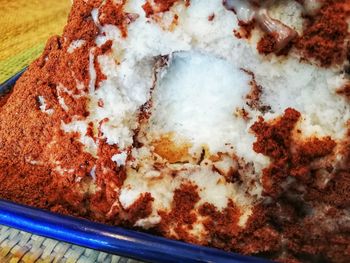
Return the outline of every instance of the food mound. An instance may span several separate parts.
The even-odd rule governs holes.
[[[350,255],[350,49],[349,35],[350,5],[348,0],[251,1],[237,0],[75,0],[62,37],[52,36],[40,58],[35,61],[17,83],[11,94],[2,98],[0,111],[0,197],[20,203],[109,224],[144,230],[173,239],[286,262],[348,262]]]

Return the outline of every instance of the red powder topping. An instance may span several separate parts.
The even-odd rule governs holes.
[[[104,101],[101,99],[99,99],[98,104],[99,107],[103,108],[104,106]]]
[[[213,21],[215,18],[215,14],[214,13],[212,14],[208,17],[208,21]]]
[[[258,42],[257,46],[257,50],[258,50],[260,54],[264,54],[266,55],[274,52],[276,48],[277,43],[276,41],[276,37],[274,33],[267,33],[269,34],[265,34],[263,38]]]
[[[164,12],[169,11],[169,9],[179,0],[154,0],[154,3],[159,6],[158,7],[160,12]]]
[[[272,107],[265,105],[263,105],[260,99],[260,98],[262,94],[263,90],[262,86],[257,84],[254,73],[248,70],[242,69],[245,73],[247,73],[251,78],[251,82],[250,80],[249,84],[251,87],[250,91],[246,96],[246,103],[250,108],[261,111],[261,112],[265,112],[269,111]]]
[[[310,140],[299,145],[298,149],[300,152],[299,157],[301,156],[305,158],[311,158],[311,159],[323,157],[331,153],[336,144],[335,143],[330,137],[325,137],[321,139],[317,138],[311,138]]]
[[[349,171],[341,171],[332,176],[329,174],[328,180],[331,180],[326,184],[324,184],[317,187],[312,187],[306,194],[306,198],[308,201],[319,200],[323,200],[326,204],[335,206],[341,208],[346,208],[350,207],[350,175]],[[328,178],[318,178],[324,181]],[[316,179],[321,175],[315,174]]]
[[[177,239],[190,241],[191,238],[188,232],[189,229],[192,229],[192,224],[196,221],[197,217],[195,212],[193,210],[196,204],[200,199],[198,192],[197,186],[188,183],[180,185],[180,188],[175,190],[172,205],[172,209],[170,213],[162,212],[158,212],[162,218],[160,225],[159,224],[158,229],[162,234],[170,235],[169,228],[173,228],[173,229],[177,235]]]
[[[101,81],[106,80],[107,77],[104,75],[101,69],[100,64],[98,61],[98,56],[103,55],[107,53],[111,50],[113,42],[110,40],[108,40],[108,41],[98,48],[95,48],[94,57],[94,66],[96,73],[96,81],[95,85],[97,90]]]
[[[242,21],[237,22],[240,27],[240,29],[238,30],[234,30],[234,34],[237,38],[241,39],[242,38],[249,39],[251,37],[251,33],[252,31],[255,27],[255,21],[253,20],[247,23]]]
[[[229,200],[227,207],[220,212],[214,205],[207,203],[203,204],[199,209],[199,213],[206,218],[203,224],[205,228],[208,232],[208,243],[209,245],[225,249],[229,249],[232,245],[232,240],[237,238],[239,231],[241,230],[238,224],[241,214],[240,208],[236,207],[232,200]]]
[[[322,8],[316,16],[310,19],[310,23],[297,43],[296,46],[302,53],[306,59],[314,59],[320,62],[321,66],[329,66],[334,63],[342,63],[346,56],[346,40],[349,36],[348,31],[347,17],[349,16],[350,5],[348,1],[342,0],[335,0],[333,1],[326,1]]]
[[[125,12],[124,11],[124,6],[126,2],[126,0],[121,1],[121,3],[117,4],[112,0],[107,0],[104,5],[100,8],[99,13],[100,11],[99,20],[102,26],[103,25],[109,24],[117,26],[120,30],[122,34],[123,37],[127,37],[127,18],[128,18]]]
[[[310,174],[310,163],[315,159],[329,155],[337,144],[329,137],[321,138],[322,139],[313,138],[301,143],[294,143],[292,136],[292,132],[296,124],[300,117],[300,113],[293,109],[287,109],[282,117],[273,123],[266,123],[261,117],[251,128],[257,137],[257,141],[254,143],[253,148],[257,153],[261,153],[271,158],[273,161],[269,167],[264,169],[262,179],[264,189],[266,193],[274,196],[279,194],[282,180],[288,176],[293,176],[300,180],[305,180]]]
[[[153,10],[152,6],[148,0],[142,7],[146,15],[146,17],[149,17],[154,14],[154,10]]]
[[[98,57],[96,55],[94,62],[94,66],[96,73],[96,83],[95,81],[96,90],[98,89],[99,85],[101,82],[102,81],[107,79],[107,78],[103,73],[101,69],[100,65],[98,61]]]
[[[287,156],[290,147],[291,141],[291,132],[295,126],[300,117],[300,113],[293,109],[289,108],[285,111],[283,116],[273,124],[266,123],[262,117],[260,117],[258,122],[257,122],[251,127],[252,131],[256,134],[257,138],[257,142],[254,143],[253,148],[257,153],[261,153],[265,155],[274,159],[282,159]]]
[[[152,203],[154,200],[150,193],[144,193],[125,211],[128,213],[128,222],[132,227],[136,222],[137,220],[148,217],[152,212]]]
[[[80,1],[74,1],[68,21],[71,21],[67,25],[64,30],[64,35],[68,43],[70,43],[75,40],[86,40],[88,43],[94,40],[96,35],[98,32],[98,28],[94,23],[92,19],[91,14],[92,9],[98,7],[102,2],[102,0],[97,1],[88,1],[88,3],[83,3]]]
[[[277,49],[278,45],[277,40],[278,36],[277,33],[266,33],[260,40],[257,45],[257,49],[260,54],[268,55],[269,54],[274,53],[278,56],[285,55],[287,55],[294,44],[296,40],[296,38],[292,39],[283,49],[279,50]]]
[[[113,44],[112,40],[109,40],[101,46],[99,50],[100,50],[99,53],[99,54],[103,55],[101,54],[105,54],[111,50]]]
[[[116,163],[110,159],[116,154],[121,153],[116,145],[111,145],[107,144],[105,140],[98,139],[98,158],[95,162],[95,172],[96,182],[99,188],[101,189],[98,193],[98,198],[96,199],[93,194],[93,202],[90,203],[90,209],[98,215],[100,213],[106,215],[108,211],[104,210],[108,207],[111,208],[117,199],[118,195],[115,189],[121,187],[126,177],[126,173],[124,168],[118,167]],[[118,213],[119,212],[114,210],[112,215],[109,214],[109,217]],[[99,209],[103,209],[102,211]]]
[[[341,89],[337,90],[337,94],[342,95],[348,99],[350,99],[350,83],[348,84],[347,84],[343,87]]]

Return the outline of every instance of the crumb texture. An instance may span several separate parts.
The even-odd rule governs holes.
[[[350,157],[349,2],[344,0],[304,1],[258,1],[144,0],[75,0],[63,35],[50,38],[41,57],[34,61],[17,83],[12,92],[0,99],[0,197],[20,203],[104,223],[142,230],[169,238],[249,255],[259,256],[283,262],[347,262],[350,257]]]

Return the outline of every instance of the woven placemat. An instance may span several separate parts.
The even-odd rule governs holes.
[[[0,263],[47,263],[51,262],[64,263],[88,263],[92,262],[111,263],[142,263],[138,261],[90,249],[51,239],[35,235],[9,227],[0,225]]]
[[[0,77],[0,84],[29,64],[40,55],[48,38],[52,35],[61,34],[66,23],[71,4],[71,0],[62,0],[58,1],[52,0],[14,0],[8,1],[4,0],[0,0]]]

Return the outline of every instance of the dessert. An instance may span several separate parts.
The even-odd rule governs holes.
[[[0,111],[0,197],[24,204],[115,225],[144,230],[170,238],[245,254],[265,257],[286,262],[321,261],[346,262],[350,255],[350,181],[349,26],[350,4],[345,0],[304,1],[182,0],[75,0],[62,37],[55,36],[50,39],[41,57],[35,61],[17,83],[11,94],[2,100]]]

